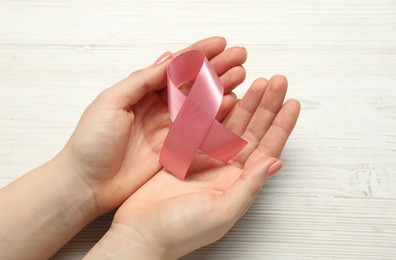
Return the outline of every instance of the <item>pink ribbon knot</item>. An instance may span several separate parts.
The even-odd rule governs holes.
[[[225,163],[235,156],[247,143],[247,142],[233,133],[215,119],[215,117],[220,107],[224,91],[223,85],[210,63],[202,52],[198,51],[188,51],[174,58],[169,64],[167,70],[167,83],[168,105],[170,116],[173,123],[164,143],[160,156],[160,163],[167,170],[180,179],[184,179],[196,152],[200,150],[214,158]],[[187,96],[178,88],[188,81],[196,78]]]

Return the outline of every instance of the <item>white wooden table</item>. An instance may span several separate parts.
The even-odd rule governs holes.
[[[176,50],[201,38],[214,35],[224,35],[230,44],[246,46],[250,55],[246,66],[248,73],[247,81],[236,92],[241,96],[255,77],[280,73],[289,77],[289,96],[301,99],[303,113],[282,157],[285,165],[282,171],[268,182],[253,207],[223,240],[184,257],[191,259],[396,259],[396,2],[391,0],[354,0],[316,1],[312,0],[242,1],[164,1],[56,0],[18,1],[0,0],[0,187],[5,185],[24,173],[52,157],[66,142],[84,109],[97,94],[134,70],[152,63],[165,50]],[[81,258],[108,228],[112,215],[108,214],[93,222],[56,254],[54,258]]]

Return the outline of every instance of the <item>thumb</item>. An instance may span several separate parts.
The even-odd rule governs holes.
[[[149,66],[143,69],[135,71],[126,78],[117,83],[113,86],[107,90],[111,96],[116,97],[115,101],[120,102],[118,106],[126,107],[127,106],[132,106],[134,105],[149,92],[159,90],[166,86],[166,68],[169,62],[173,56],[171,52],[167,52],[159,58],[161,58],[160,62],[156,61],[155,64]]]
[[[225,205],[227,205],[227,211],[233,219],[235,223],[239,218],[243,216],[253,203],[258,193],[259,193],[267,179],[278,171],[282,167],[282,163],[276,158],[270,157],[265,157],[265,159],[256,161],[252,164],[245,168],[241,175],[224,193]]]

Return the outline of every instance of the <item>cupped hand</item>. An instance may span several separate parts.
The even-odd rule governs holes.
[[[156,252],[157,256],[167,259],[173,259],[220,239],[248,209],[267,178],[279,170],[282,165],[278,159],[289,136],[294,128],[300,109],[299,102],[294,100],[284,101],[287,88],[287,80],[282,76],[274,76],[268,81],[264,79],[259,79],[254,82],[246,94],[223,121],[225,126],[248,141],[248,145],[231,161],[227,164],[221,164],[202,154],[197,156],[185,180],[179,180],[163,169],[139,189],[119,208],[116,214],[110,231],[129,238],[152,254]]]
[[[136,190],[160,170],[159,159],[160,150],[171,125],[166,104],[166,67],[171,57],[164,61],[150,66],[144,69],[134,72],[130,76],[102,92],[89,106],[84,113],[69,141],[58,157],[63,158],[74,171],[92,191],[98,214],[104,213],[118,206]],[[226,45],[225,39],[218,37],[213,37],[198,42],[171,56],[175,56],[182,52],[193,49],[203,51],[210,60],[223,83],[226,90],[219,116],[226,114],[235,105],[236,97],[230,92],[245,79],[245,71],[242,65],[245,61],[247,54],[244,48],[237,47],[225,49]]]

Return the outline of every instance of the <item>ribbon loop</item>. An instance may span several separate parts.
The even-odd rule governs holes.
[[[215,117],[220,107],[223,96],[224,88],[219,78],[209,62],[203,53],[199,51],[189,51],[178,56],[172,60],[168,66],[167,75],[168,106],[171,120],[173,121],[173,125],[169,132],[162,149],[160,157],[160,162],[163,167],[180,179],[184,179],[195,154],[199,149],[219,161],[226,162],[236,155],[247,143],[247,142],[233,133],[216,120]],[[195,78],[195,80],[187,96],[179,89],[182,84]]]

